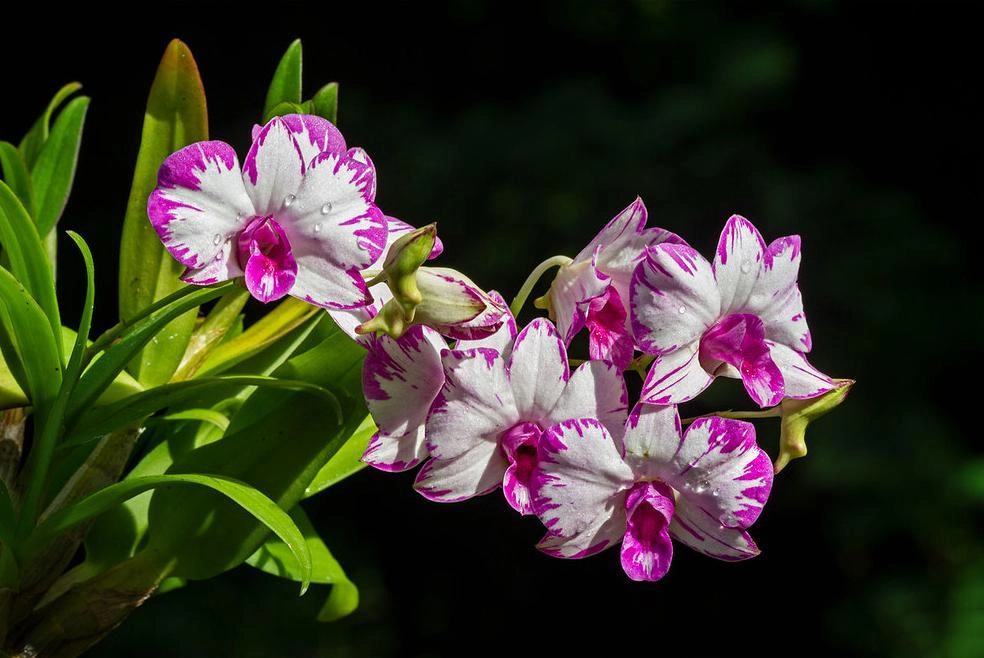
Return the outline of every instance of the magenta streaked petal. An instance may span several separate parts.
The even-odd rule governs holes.
[[[238,257],[234,248],[232,238],[223,242],[218,253],[213,257],[212,261],[197,269],[189,269],[181,275],[181,280],[187,283],[199,285],[208,285],[242,276],[244,273],[238,262]]]
[[[661,579],[669,569],[673,553],[673,548],[668,527],[674,515],[674,492],[664,484],[656,482],[640,482],[633,486],[626,497],[627,526],[621,548],[621,563],[626,574],[634,581],[655,581]]]
[[[708,330],[701,339],[699,354],[702,367],[709,372],[720,372],[719,367],[722,363],[730,365],[738,372],[747,391],[754,401],[762,407],[773,406],[782,400],[784,388],[783,378],[778,366],[771,360],[769,347],[766,343],[764,325],[758,317],[750,314],[733,314],[724,318]]]
[[[452,459],[446,460],[432,458],[425,463],[415,480],[414,488],[421,494],[430,500],[438,502],[459,502],[475,496],[487,494],[501,486],[504,474],[508,464],[496,443],[481,442]]]
[[[756,445],[754,426],[749,422],[715,417],[704,417],[692,422],[671,458],[663,463],[661,479],[679,492],[678,511],[689,509],[688,516],[695,518],[712,517],[717,525],[729,528],[749,528],[759,516],[771,490],[773,479],[773,469],[770,457]]]
[[[538,545],[541,550],[553,556],[573,558],[586,556],[600,551],[621,539],[626,527],[625,496],[633,481],[631,470],[623,461],[614,441],[602,424],[595,419],[585,418],[565,421],[546,429],[539,441],[537,468],[533,471],[531,482],[535,510],[548,531]]]
[[[342,135],[332,123],[320,116],[307,114],[292,114],[279,117],[293,136],[298,145],[302,159],[305,164],[309,163],[320,154],[326,152],[340,154],[346,151],[346,144]],[[254,129],[254,142],[259,133]]]
[[[151,223],[168,251],[183,265],[191,269],[199,269],[211,265],[226,243],[253,214],[253,207],[243,185],[241,172],[234,150],[227,143],[216,141],[205,141],[185,147],[165,159],[158,172],[158,185],[149,198],[147,208]]]
[[[619,446],[627,411],[627,390],[622,372],[612,364],[600,361],[588,361],[577,368],[571,375],[563,392],[554,407],[549,411],[548,418],[551,424],[574,418],[588,418],[597,419],[608,431]]]
[[[633,271],[638,264],[645,256],[647,248],[664,242],[669,243],[687,244],[678,236],[659,227],[645,228],[648,213],[641,198],[637,197],[634,202],[615,217],[609,223],[581,253],[577,260],[587,253],[594,253],[594,248],[599,247],[594,260],[597,269],[612,279],[612,283],[626,300]]]
[[[503,492],[508,503],[517,511],[524,515],[534,514],[529,486],[531,475],[537,463],[537,446],[542,430],[537,424],[530,422],[521,422],[505,431],[500,440],[501,448],[509,463],[503,478]]]
[[[294,202],[306,169],[306,163],[294,133],[282,117],[274,117],[257,134],[243,164],[243,182],[257,214],[262,216],[279,215]]]
[[[414,326],[398,339],[382,335],[373,341],[363,364],[363,388],[367,406],[379,430],[378,436],[369,447],[363,460],[380,468],[387,466],[392,470],[404,470],[417,464],[428,455],[424,442],[424,424],[432,403],[440,390],[444,380],[444,372],[440,354],[447,347],[440,335],[426,327]]]
[[[592,359],[610,361],[623,370],[630,365],[634,355],[635,343],[628,326],[628,317],[619,295],[614,288],[609,287],[606,293],[589,301],[585,323],[589,330],[589,354]]]
[[[292,252],[290,243],[282,227],[270,217],[261,218],[257,217],[246,226],[237,238],[238,260],[245,273],[245,283],[252,296],[262,302],[267,303],[281,298],[289,293],[296,279],[297,265]]]
[[[470,349],[478,347],[486,347],[496,350],[504,359],[508,359],[518,331],[515,320],[506,302],[500,293],[491,289],[487,294],[497,305],[505,310],[502,324],[491,334],[471,339],[458,340],[455,345],[455,349],[460,350]]]
[[[500,434],[520,420],[506,373],[504,361],[495,350],[483,348],[461,351],[456,350],[443,352],[444,384],[434,401],[426,422],[427,445],[432,455],[443,460],[453,459],[480,443],[488,443],[498,448]]]
[[[713,380],[713,375],[705,370],[701,365],[699,357],[699,341],[694,342],[658,357],[651,366],[644,381],[640,400],[645,403],[662,405],[679,404],[691,400],[708,387]]]
[[[710,557],[727,561],[735,561],[747,559],[758,555],[760,551],[746,530],[722,526],[718,520],[700,508],[689,505],[681,498],[677,503],[675,514],[670,526],[670,533],[672,537],[693,549]]]
[[[799,235],[794,235],[777,239],[770,244],[766,251],[762,271],[754,290],[746,305],[746,310],[761,317],[766,326],[766,337],[800,352],[809,352],[813,345],[803,310],[802,300],[797,280],[801,256]]]
[[[803,354],[781,344],[766,340],[771,357],[782,374],[784,385],[784,396],[788,398],[803,399],[812,398],[832,390],[838,386],[829,376],[821,372],[811,365]]]
[[[568,345],[580,329],[584,326],[586,305],[590,300],[603,294],[608,286],[608,278],[594,267],[593,259],[577,260],[559,269],[548,292],[551,309],[551,315],[564,342]]]
[[[625,424],[623,441],[625,462],[631,467],[636,479],[664,479],[668,472],[667,465],[672,464],[676,454],[683,442],[683,434],[680,418],[675,405],[668,406],[640,403],[635,405]]]
[[[416,306],[414,321],[430,326],[449,338],[464,340],[478,340],[492,335],[500,328],[509,312],[505,304],[487,294],[465,275],[453,269],[432,267],[420,267],[416,274],[416,283],[424,301]]]
[[[759,231],[746,219],[739,215],[733,215],[726,224],[720,237],[713,263],[713,269],[720,293],[722,314],[740,312],[745,309],[750,296],[755,288],[763,263],[765,244]]]
[[[517,336],[506,367],[517,410],[522,418],[532,420],[545,420],[549,412],[553,409],[564,390],[569,376],[569,370],[566,349],[553,324],[546,319],[538,318],[529,323]]]
[[[646,258],[635,269],[630,290],[630,310],[632,329],[639,347],[645,352],[657,355],[667,353],[694,341],[719,319],[720,298],[710,264],[697,252],[685,244],[663,243],[651,248]]]

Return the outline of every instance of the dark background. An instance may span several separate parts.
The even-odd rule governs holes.
[[[859,381],[845,404],[809,430],[810,458],[796,461],[778,478],[769,504],[753,531],[763,555],[738,565],[715,562],[678,545],[670,574],[655,585],[630,582],[621,571],[616,550],[578,562],[547,558],[532,547],[543,531],[536,520],[517,518],[498,494],[456,505],[431,504],[411,490],[412,477],[367,470],[303,504],[362,593],[362,606],[352,617],[326,626],[313,622],[326,590],[298,598],[295,585],[244,568],[148,601],[91,656],[200,656],[731,655],[984,656],[984,566],[980,528],[984,475],[976,381],[981,361],[981,122],[970,92],[980,85],[981,11],[973,3],[800,1],[776,3],[684,2],[550,3],[453,2],[391,10],[379,4],[275,3],[256,12],[235,4],[210,9],[166,2],[100,21],[104,10],[91,7],[54,22],[54,12],[6,22],[2,138],[16,142],[61,83],[79,79],[92,99],[75,190],[60,228],[81,231],[97,255],[97,323],[114,322],[118,240],[150,81],[169,38],[182,38],[196,55],[208,96],[212,137],[230,142],[244,155],[276,62],[294,37],[303,38],[306,96],[332,79],[341,83],[339,124],[350,144],[366,147],[379,171],[378,203],[386,212],[418,225],[436,220],[446,248],[441,264],[463,270],[482,285],[511,297],[536,263],[556,253],[573,255],[616,213],[641,194],[654,224],[677,232],[709,254],[727,217],[736,212],[749,216],[768,240],[794,232],[803,236],[804,258],[799,279],[815,344],[810,360],[825,372]],[[719,382],[709,392],[711,404],[748,406],[736,382]],[[75,256],[63,257],[59,285],[66,298],[78,284]],[[778,424],[760,423],[760,444],[774,455]]]

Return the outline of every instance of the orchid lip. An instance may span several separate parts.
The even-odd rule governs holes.
[[[279,299],[286,295],[293,286],[297,273],[297,264],[292,251],[290,242],[284,229],[271,215],[253,217],[239,234],[237,242],[237,255],[239,262],[245,273],[246,286],[254,297],[265,303]]]

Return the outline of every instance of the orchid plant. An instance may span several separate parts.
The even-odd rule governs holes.
[[[251,146],[241,160],[229,143],[208,139],[204,93],[193,57],[183,42],[169,44],[151,89],[120,249],[118,324],[93,333],[94,264],[83,236],[68,232],[82,258],[59,264],[59,272],[84,272],[87,286],[80,320],[65,325],[55,288],[57,228],[74,176],[88,101],[75,83],[62,88],[20,143],[0,142],[0,430],[0,647],[16,656],[75,656],[100,640],[146,599],[244,564],[299,583],[331,586],[319,620],[334,620],[356,609],[359,594],[298,504],[369,465],[386,472],[420,468],[413,487],[430,501],[455,502],[501,490],[509,507],[545,526],[539,549],[551,556],[579,559],[620,543],[621,562],[628,579],[658,581],[670,567],[674,540],[715,559],[740,560],[759,554],[748,530],[764,508],[776,473],[804,453],[806,425],[842,401],[853,381],[826,376],[806,360],[812,344],[797,283],[801,252],[797,235],[766,243],[750,221],[736,215],[727,221],[711,262],[669,230],[649,226],[641,198],[616,215],[575,258],[552,256],[536,267],[511,304],[454,269],[427,265],[444,251],[434,224],[415,228],[376,205],[376,170],[366,151],[348,145],[337,125],[337,84],[325,85],[307,101],[301,96],[301,43],[292,44],[276,69]],[[681,418],[680,410],[718,377],[739,379],[758,410]],[[781,419],[775,463],[757,443],[753,418]],[[539,279],[557,267],[548,291],[533,303],[548,314],[516,324]],[[587,359],[568,355],[583,329],[588,330]],[[639,399],[629,400],[627,377],[642,377]]]

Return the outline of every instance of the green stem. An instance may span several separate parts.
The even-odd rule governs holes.
[[[527,278],[520,290],[513,300],[510,306],[510,310],[515,318],[518,316],[533,288],[546,271],[554,267],[563,267],[573,262],[571,258],[558,255],[545,260],[536,267]]]
[[[84,364],[87,365],[95,355],[104,350],[129,327],[146,318],[157,311],[197,291],[201,290],[203,286],[188,285],[171,294],[156,301],[152,304],[144,308],[136,315],[130,318],[122,319],[115,325],[101,334],[88,348],[85,353]],[[226,288],[235,285],[235,281],[227,281],[210,287],[217,290]]]
[[[768,409],[756,411],[722,411],[714,412],[700,416],[683,419],[681,423],[689,424],[700,418],[714,416],[732,419],[751,419],[762,418],[781,417],[782,413],[781,407],[778,405]]]

